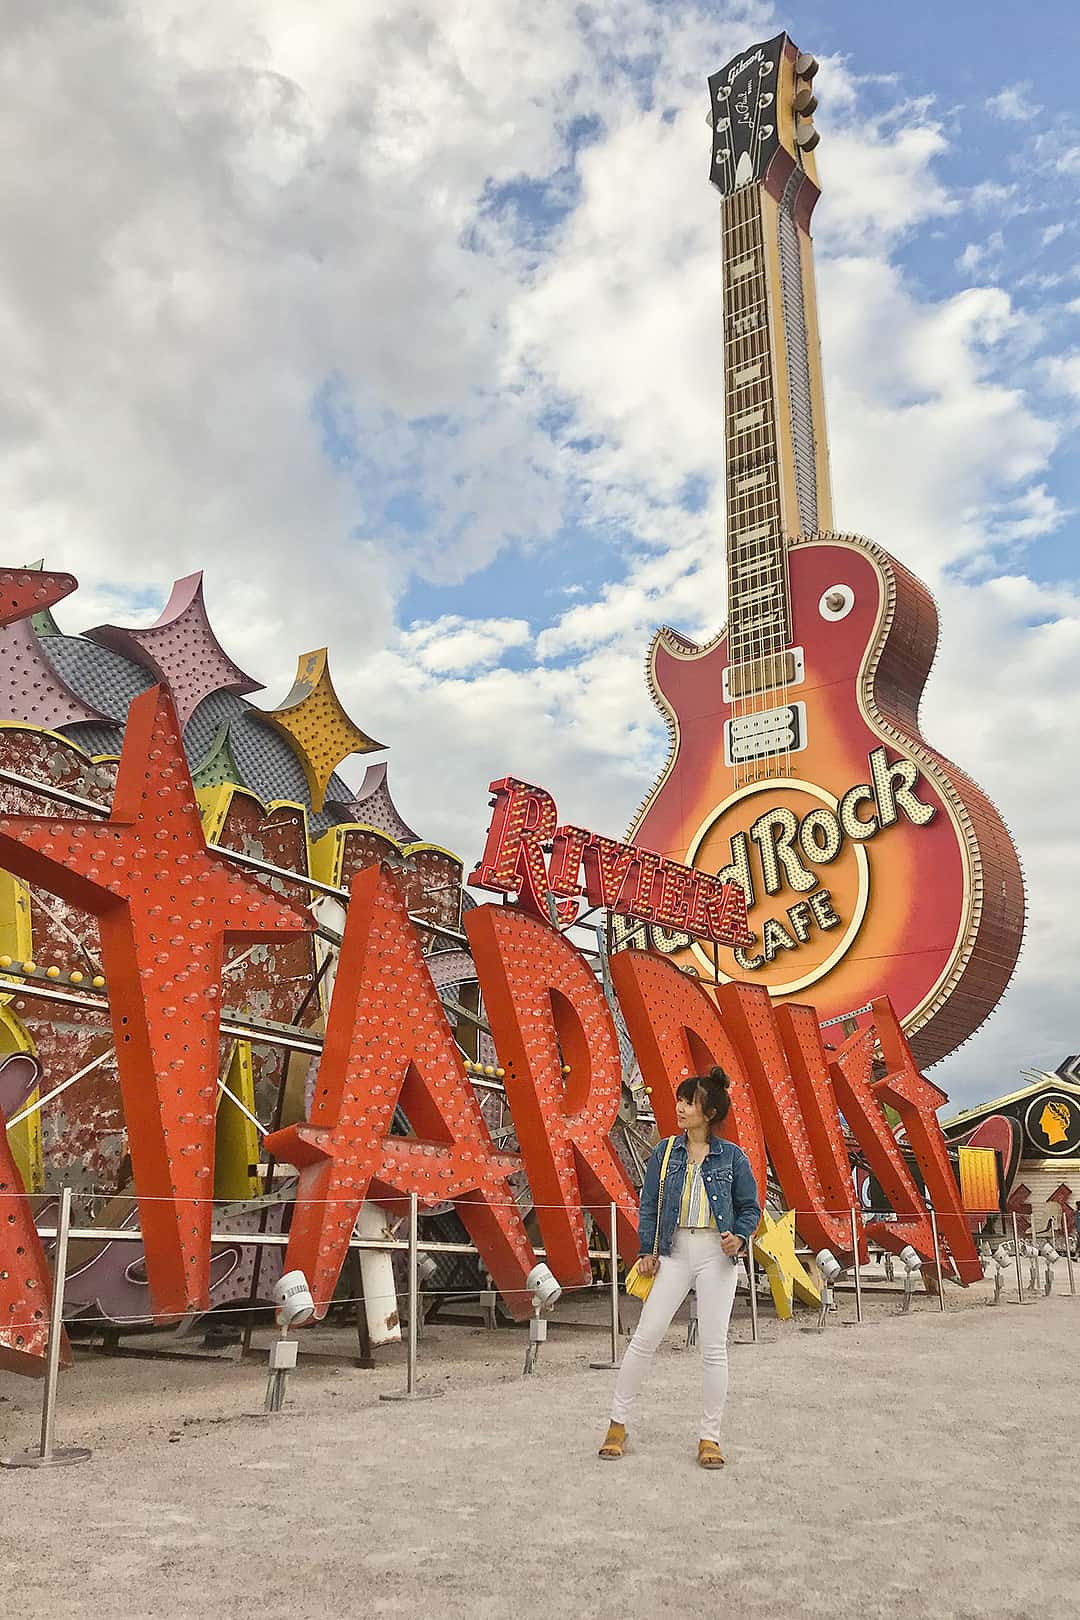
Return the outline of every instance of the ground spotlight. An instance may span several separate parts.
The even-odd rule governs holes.
[[[1012,1263],[1013,1257],[1007,1245],[1003,1242],[993,1251],[992,1258],[995,1267],[994,1276],[994,1282],[995,1286],[993,1304],[1000,1305],[1005,1283],[1005,1274]]]
[[[830,1249],[825,1248],[815,1254],[815,1258],[822,1275],[823,1282],[818,1325],[819,1331],[824,1329],[828,1313],[836,1310],[833,1286],[844,1270]]]
[[[561,1286],[547,1265],[540,1261],[531,1270],[526,1279],[526,1286],[533,1295],[534,1307],[539,1310],[548,1310],[561,1298]]]
[[[1039,1252],[1045,1262],[1045,1271],[1044,1292],[1047,1297],[1052,1293],[1054,1278],[1054,1264],[1061,1257],[1051,1241],[1045,1240],[1040,1247]]]
[[[295,1270],[282,1275],[271,1292],[276,1306],[275,1317],[279,1326],[286,1330],[294,1326],[304,1325],[312,1320],[315,1310],[314,1303],[305,1274],[301,1271]]]
[[[287,1373],[297,1365],[297,1341],[289,1337],[289,1328],[309,1323],[315,1315],[315,1306],[305,1274],[296,1270],[282,1275],[273,1288],[272,1294],[275,1304],[275,1318],[281,1330],[280,1338],[271,1344],[269,1354],[269,1370],[264,1410],[268,1412],[280,1410],[284,1400]]]
[[[911,1244],[907,1244],[899,1252],[898,1257],[905,1269],[904,1278],[904,1296],[901,1310],[905,1313],[910,1312],[916,1279],[920,1272],[923,1262],[922,1258]]]
[[[818,1265],[821,1270],[826,1281],[830,1286],[841,1276],[843,1269],[833,1253],[826,1248],[817,1253],[815,1257]]]
[[[533,1297],[533,1314],[530,1320],[529,1342],[526,1350],[524,1374],[531,1374],[535,1368],[541,1344],[547,1341],[547,1323],[542,1313],[552,1308],[561,1296],[562,1290],[556,1278],[545,1263],[539,1262],[531,1270],[526,1279],[526,1285]]]

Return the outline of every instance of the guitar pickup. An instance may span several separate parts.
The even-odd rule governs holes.
[[[731,767],[778,755],[799,752],[807,746],[805,702],[796,702],[766,710],[754,712],[728,720],[724,727],[725,764]]]
[[[722,690],[725,701],[731,703],[752,694],[800,684],[806,679],[803,647],[794,647],[724,667],[722,675]]]

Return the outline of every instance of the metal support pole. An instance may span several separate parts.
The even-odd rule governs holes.
[[[1062,1232],[1065,1256],[1068,1273],[1070,1295],[1075,1295],[1076,1291],[1072,1257],[1068,1227],[1068,1219],[1066,1212],[1062,1209]]]
[[[418,1262],[419,1258],[418,1241],[418,1195],[412,1191],[409,1196],[408,1279],[409,1314],[407,1356],[407,1382],[405,1391],[382,1393],[379,1399],[383,1401],[412,1400],[438,1398],[443,1392],[438,1390],[421,1391],[416,1388],[418,1337],[418,1324],[420,1311]]]
[[[759,1343],[758,1304],[757,1300],[753,1250],[753,1236],[747,1238],[747,1252],[746,1256],[750,1298],[751,1328],[752,1342]]]
[[[946,1308],[943,1285],[943,1279],[938,1231],[935,1211],[931,1210],[930,1215],[931,1222],[936,1276],[940,1311],[945,1312]]]
[[[1017,1213],[1013,1212],[1011,1217],[1012,1223],[1014,1250],[1018,1295],[1018,1303],[1022,1304],[1026,1302],[1024,1297]]]
[[[590,1367],[595,1370],[616,1370],[619,1364],[619,1347],[620,1329],[619,1308],[617,1238],[616,1224],[617,1220],[617,1204],[613,1201],[610,1205],[610,1253],[611,1355],[608,1361],[590,1363]]]
[[[850,1211],[850,1219],[853,1249],[853,1272],[855,1288],[856,1308],[856,1317],[857,1323],[863,1323],[863,1310],[859,1250],[859,1241],[856,1211],[853,1206]]]
[[[53,1261],[53,1283],[42,1410],[40,1445],[37,1451],[29,1450],[20,1455],[2,1459],[4,1467],[43,1467],[78,1463],[90,1459],[91,1450],[81,1447],[56,1448],[54,1444],[56,1398],[60,1355],[63,1333],[63,1311],[71,1204],[71,1187],[65,1184],[62,1191]]]

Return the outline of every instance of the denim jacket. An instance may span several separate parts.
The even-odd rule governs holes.
[[[760,1222],[761,1212],[758,1189],[749,1161],[741,1148],[724,1138],[713,1135],[702,1168],[702,1177],[718,1230],[731,1232],[749,1243]],[[669,1255],[675,1233],[689,1160],[685,1133],[675,1136],[664,1183],[663,1207],[660,1213],[658,1254]],[[659,1143],[650,1156],[640,1200],[639,1225],[639,1247],[641,1255],[653,1253],[656,1239],[660,1174],[667,1139]]]

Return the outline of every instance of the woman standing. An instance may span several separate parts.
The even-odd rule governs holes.
[[[598,1454],[604,1459],[621,1458],[627,1437],[626,1424],[657,1347],[692,1285],[696,1289],[703,1364],[704,1399],[698,1446],[698,1463],[706,1469],[724,1466],[718,1441],[728,1382],[727,1339],[740,1256],[746,1253],[761,1216],[759,1193],[748,1159],[739,1147],[716,1134],[730,1107],[729,1079],[721,1068],[713,1068],[708,1075],[688,1078],[677,1087],[676,1110],[680,1134],[657,1145],[650,1158],[640,1199],[639,1232],[641,1273],[655,1278],[618,1373],[607,1434]]]

